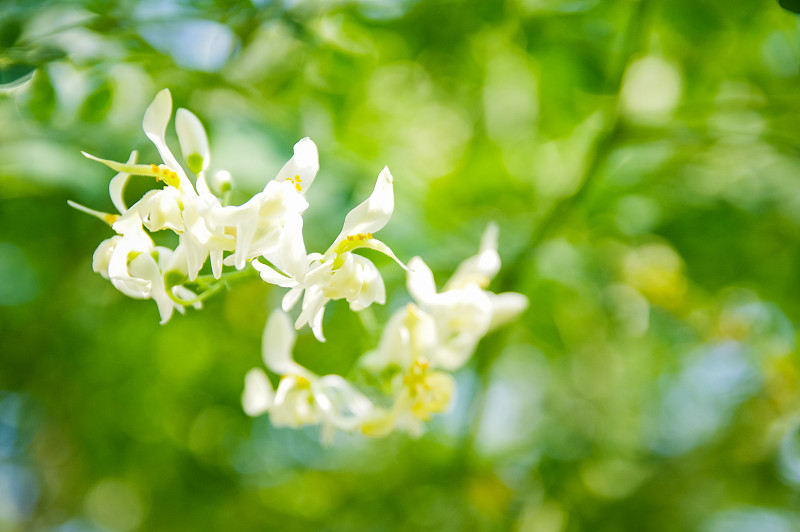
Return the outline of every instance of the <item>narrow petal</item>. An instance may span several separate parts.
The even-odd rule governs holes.
[[[223,250],[211,250],[209,254],[210,254],[210,261],[213,275],[215,279],[220,279],[222,274],[223,264],[222,265],[223,257]]]
[[[336,428],[344,430],[353,430],[366,420],[373,410],[373,406],[369,399],[353,387],[350,383],[340,376],[336,375],[328,375],[312,383],[312,387],[315,397],[324,417]]]
[[[213,195],[206,181],[205,175],[202,171],[198,173],[196,184],[196,188],[199,195],[204,196],[211,196]]]
[[[379,176],[373,191],[369,198],[356,207],[346,216],[342,230],[335,243],[349,235],[363,234],[376,232],[387,224],[392,214],[394,206],[393,177],[386,166]]]
[[[189,168],[193,173],[198,174],[207,169],[210,162],[209,144],[206,132],[201,122],[195,114],[183,108],[179,108],[176,114],[176,130],[182,154]]]
[[[301,191],[307,191],[313,182],[319,169],[319,163],[318,150],[311,138],[305,137],[295,144],[293,149],[294,155],[281,169],[274,180],[281,182],[287,180],[294,181]]]
[[[521,294],[513,292],[508,292],[499,294],[490,294],[490,300],[492,308],[492,316],[489,328],[490,330],[500,326],[511,320],[526,310],[529,304],[528,298]]]
[[[469,283],[476,283],[483,288],[487,287],[490,281],[500,269],[501,263],[497,250],[498,244],[498,226],[494,223],[490,223],[484,232],[478,254],[463,261],[445,286],[445,290],[461,288]]]
[[[409,262],[409,270],[407,273],[407,288],[412,297],[420,304],[424,306],[428,304],[434,299],[437,294],[433,273],[420,257],[414,257]]]
[[[156,96],[152,103],[146,110],[143,121],[143,130],[156,147],[164,162],[170,169],[178,174],[180,181],[181,188],[193,192],[194,188],[186,176],[181,166],[168,147],[165,138],[167,125],[170,119],[172,107],[172,100],[171,95],[168,89],[163,89]]]
[[[126,172],[120,172],[110,181],[109,188],[110,197],[114,205],[117,209],[119,213],[125,213],[127,209],[124,202],[124,189],[131,174]],[[126,165],[133,166],[137,159],[137,151],[133,150],[130,155]]]
[[[300,367],[300,373],[304,373],[303,369],[292,359],[292,351],[296,338],[296,334],[287,315],[279,309],[271,313],[268,319],[264,330],[262,344],[262,354],[264,362],[269,370],[282,375],[297,374]]]
[[[129,262],[128,268],[131,275],[136,278],[147,280],[150,285],[150,296],[157,304],[161,319],[160,323],[165,324],[171,317],[175,308],[176,304],[168,295],[165,288],[162,275],[154,258],[149,254],[144,253],[137,256]]]
[[[281,307],[283,311],[287,312],[293,308],[303,293],[303,287],[294,287],[286,293],[282,300],[282,304]]]
[[[243,408],[246,414],[252,417],[260,415],[268,411],[272,405],[275,398],[275,391],[263,370],[257,368],[253,368],[245,375],[245,387],[241,399]]]
[[[390,248],[386,244],[379,240],[374,238],[369,238],[364,241],[363,247],[375,250],[386,255],[392,259],[405,270],[408,271],[408,267],[399,260]]]
[[[293,287],[299,284],[295,280],[280,273],[273,268],[266,264],[257,260],[254,260],[250,262],[254,268],[258,271],[263,281],[267,283],[283,287]]]

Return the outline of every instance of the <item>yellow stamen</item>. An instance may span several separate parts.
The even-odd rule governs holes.
[[[120,217],[119,215],[110,214],[106,214],[103,218],[104,221],[110,225],[117,221]]]
[[[295,185],[295,187],[298,192],[302,191],[302,188],[300,184],[301,180],[298,174],[293,177],[287,177],[285,181],[289,181]]]

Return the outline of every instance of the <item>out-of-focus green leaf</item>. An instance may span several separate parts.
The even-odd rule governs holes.
[[[29,90],[29,98],[27,104],[28,111],[37,120],[44,122],[50,120],[56,105],[56,95],[50,78],[44,69],[40,69],[36,74]]]
[[[0,65],[0,91],[7,90],[17,87],[28,81],[32,78],[36,69],[35,65],[14,63],[9,65]]]
[[[108,81],[104,81],[93,91],[89,95],[85,100],[80,111],[80,116],[83,121],[91,123],[99,121],[106,117],[111,107],[113,100],[113,88]]]

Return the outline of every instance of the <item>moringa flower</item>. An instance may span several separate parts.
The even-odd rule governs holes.
[[[313,182],[319,169],[318,152],[316,145],[308,138],[304,138],[295,144],[293,157],[282,167],[275,178],[267,183],[263,191],[255,195],[243,205],[224,207],[220,213],[222,223],[233,228],[236,238],[234,254],[225,263],[242,270],[248,260],[267,254],[275,254],[279,244],[280,237],[285,227],[292,224],[302,226],[301,214],[307,209],[308,205],[304,195]]]
[[[388,168],[384,168],[378,178],[373,191],[369,198],[350,211],[346,217],[341,231],[325,254],[310,254],[305,256],[305,265],[297,272],[297,258],[293,265],[295,272],[281,266],[287,262],[278,256],[273,263],[281,270],[290,273],[283,285],[291,288],[284,298],[282,305],[284,311],[290,310],[303,294],[302,311],[295,323],[297,329],[308,323],[318,340],[323,341],[322,320],[325,306],[331,299],[346,299],[354,311],[362,310],[374,302],[385,303],[385,287],[381,276],[374,264],[369,260],[351,252],[360,248],[369,248],[385,254],[404,266],[387,245],[375,238],[373,234],[384,227],[392,215],[394,205],[393,178]],[[277,284],[282,274],[264,263],[254,263],[265,281]],[[291,253],[294,257],[305,255],[302,239],[297,239]]]
[[[407,287],[420,309],[433,317],[441,343],[430,361],[437,367],[454,370],[464,365],[471,355],[480,339],[488,332],[515,317],[527,308],[528,300],[524,295],[512,292],[495,294],[487,290],[488,284],[500,269],[500,260],[497,251],[497,225],[490,224],[484,232],[478,254],[463,261],[441,292],[437,292],[432,272],[420,257],[413,257],[409,263],[409,272],[407,278]]]
[[[255,416],[269,412],[272,425],[296,427],[306,425],[321,424],[328,438],[335,429],[350,431],[357,429],[373,410],[372,403],[343,378],[337,375],[318,376],[295,362],[291,354],[296,338],[296,334],[287,315],[278,309],[268,317],[263,336],[262,355],[266,367],[282,377],[275,391],[263,370],[256,368],[247,373],[242,399],[243,408],[248,415]]]

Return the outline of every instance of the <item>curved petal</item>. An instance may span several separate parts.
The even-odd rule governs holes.
[[[252,417],[260,415],[268,411],[272,405],[275,398],[275,392],[264,371],[258,368],[253,368],[245,375],[245,387],[243,391],[241,399],[243,408],[246,414]]]
[[[263,281],[267,283],[283,287],[293,287],[297,285],[297,281],[280,273],[273,268],[257,260],[250,261],[254,268],[258,271]]]
[[[394,206],[393,178],[387,166],[385,167],[378,177],[375,187],[370,197],[348,213],[345,219],[342,230],[334,245],[340,240],[348,235],[352,235],[377,232],[387,224],[392,214]]]
[[[489,329],[491,330],[500,326],[508,322],[527,309],[529,302],[527,297],[521,294],[513,292],[508,292],[499,294],[490,294],[489,296],[492,308],[492,315]]]
[[[419,257],[413,257],[409,262],[409,269],[407,273],[407,288],[412,297],[421,305],[426,305],[431,303],[435,298],[437,294],[433,273],[424,261]]]
[[[172,106],[172,100],[171,95],[168,89],[162,89],[156,96],[145,112],[143,123],[143,130],[156,147],[164,162],[170,169],[178,174],[181,187],[194,193],[194,189],[177,160],[168,148],[165,138],[167,125],[170,119]]]
[[[294,181],[304,192],[310,187],[314,180],[319,169],[319,163],[318,150],[314,142],[310,138],[306,137],[296,143],[293,148],[294,155],[281,169],[274,180],[281,182],[287,180]]]
[[[293,308],[303,293],[304,288],[300,287],[294,287],[288,291],[282,299],[281,307],[283,311],[287,312]]]
[[[490,280],[497,274],[501,265],[499,255],[497,251],[499,227],[494,223],[490,223],[483,234],[479,251],[477,255],[467,258],[461,263],[445,286],[445,290],[460,288],[469,283],[476,283],[483,288],[487,287]]]
[[[263,333],[262,354],[264,362],[268,369],[281,375],[296,374],[304,375],[307,371],[293,360],[292,353],[296,338],[296,334],[287,315],[279,309],[271,313],[268,319]]]
[[[373,408],[371,401],[364,395],[356,389],[345,379],[337,375],[328,375],[312,383],[312,388],[316,400],[324,417],[337,428],[345,430],[352,430],[358,426],[371,415]]]
[[[182,154],[190,170],[196,174],[199,174],[208,168],[210,161],[209,145],[206,132],[201,122],[196,115],[184,108],[179,108],[176,113],[176,117],[175,126]]]
[[[109,191],[110,197],[114,205],[120,213],[125,213],[127,209],[124,202],[124,189],[131,174],[124,172],[120,172],[109,182]],[[126,164],[129,165],[135,165],[137,158],[137,150],[132,151]]]

